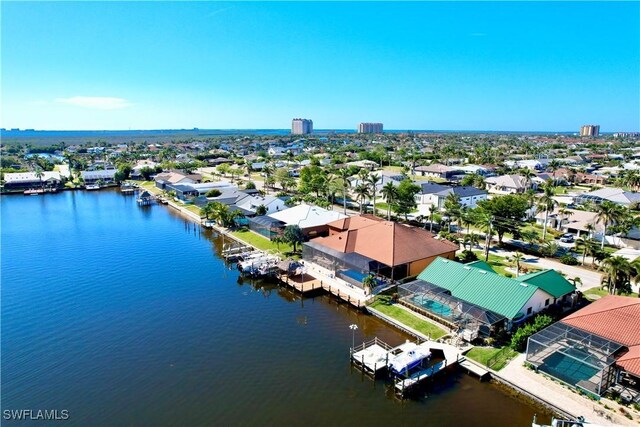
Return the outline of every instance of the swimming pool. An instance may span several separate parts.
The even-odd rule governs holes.
[[[582,351],[570,348],[563,351],[565,352],[556,351],[544,359],[544,363],[539,368],[539,369],[569,384],[574,385],[584,382],[589,383],[589,380],[595,376],[600,370],[587,363],[597,363],[597,359],[593,360],[594,356],[586,354]],[[582,359],[587,355],[587,360],[583,362],[574,358]]]
[[[438,302],[427,298],[421,295],[417,295],[412,298],[412,301],[416,304],[438,316],[450,318],[452,317],[452,312],[451,308],[447,305],[442,304]]]

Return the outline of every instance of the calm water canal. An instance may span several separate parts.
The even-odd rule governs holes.
[[[510,396],[497,387],[460,374],[438,379],[420,399],[399,402],[383,381],[374,382],[349,369],[348,351],[352,338],[348,325],[357,323],[356,341],[377,336],[395,345],[408,338],[380,322],[323,296],[305,300],[276,286],[241,280],[236,270],[227,269],[218,255],[223,241],[213,233],[199,229],[166,206],[138,207],[133,196],[125,196],[116,191],[75,192],[33,197],[17,196],[1,197],[2,351],[2,409],[67,409],[71,419],[57,424],[89,426],[286,425],[356,425],[529,426],[534,412],[541,410]],[[7,426],[21,423],[3,422]]]

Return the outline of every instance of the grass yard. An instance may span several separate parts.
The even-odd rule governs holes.
[[[369,306],[375,309],[405,325],[428,336],[432,339],[437,339],[447,334],[445,330],[432,323],[422,319],[417,316],[412,314],[406,310],[394,304],[389,304],[388,297],[379,297]]]
[[[488,264],[491,265],[496,272],[502,275],[507,275],[506,267],[510,267],[510,264],[505,258],[489,253]],[[484,261],[485,257],[483,251],[479,251],[475,250],[477,251],[473,251],[478,257],[478,259]]]
[[[201,215],[201,211],[199,207],[194,205],[184,205],[183,207],[188,210],[200,216]]]
[[[141,183],[139,183],[140,186],[151,193],[151,194],[158,195],[162,193],[162,190],[161,190],[155,186],[155,182],[153,181],[145,181]]]
[[[261,250],[277,252],[283,254],[287,254],[293,251],[293,249],[291,245],[287,243],[281,243],[278,245],[270,240],[255,233],[251,232],[247,230],[238,230],[230,233],[230,234],[251,245],[256,247]]]
[[[583,292],[584,295],[587,299],[591,300],[595,300],[610,294],[609,293],[608,290],[604,289],[596,288],[592,288]],[[632,293],[628,295],[623,295],[626,296],[633,297],[637,298],[639,294],[635,293]]]
[[[508,364],[509,361],[518,355],[517,352],[509,347],[496,348],[492,347],[475,347],[465,354],[468,358],[488,367],[488,362],[499,353],[501,354],[495,359],[494,364],[490,368],[498,371]]]

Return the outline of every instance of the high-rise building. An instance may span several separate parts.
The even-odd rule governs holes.
[[[373,133],[378,134],[383,133],[383,124],[381,123],[360,123],[358,126],[358,133]]]
[[[309,134],[313,133],[313,121],[309,119],[294,118],[292,121],[291,133],[296,135]]]
[[[599,136],[600,125],[582,125],[580,129],[580,136],[588,136],[595,137]]]

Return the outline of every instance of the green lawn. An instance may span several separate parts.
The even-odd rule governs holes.
[[[507,266],[515,270],[515,265],[509,261],[505,258],[489,253],[488,264],[492,266],[495,271],[500,274],[505,276],[510,275],[515,277],[515,273],[513,273],[506,271]],[[540,270],[529,265],[521,262],[520,267],[521,268],[520,275],[525,274],[522,272],[522,268],[527,268],[529,273]],[[485,260],[484,251],[480,250],[475,250],[473,251],[478,257],[478,259],[483,261]]]
[[[506,348],[499,358],[495,362],[490,368],[498,371],[508,364],[509,361],[519,354],[515,351],[508,347],[497,348],[491,347],[475,347],[465,354],[470,359],[475,361],[485,366],[487,366],[488,361],[502,350]]]
[[[200,216],[201,212],[200,208],[194,205],[184,205],[185,208],[190,211]]]
[[[153,194],[158,195],[162,193],[162,190],[161,190],[155,186],[155,182],[153,181],[145,181],[139,184],[141,187]]]
[[[510,264],[505,258],[489,253],[488,262],[493,268],[496,272],[502,275],[513,274],[506,271],[506,267],[510,267]],[[479,251],[475,250],[477,251],[473,251],[478,257],[478,259],[483,261],[485,260],[484,251]]]
[[[229,233],[232,235],[251,245],[256,247],[261,250],[278,252],[284,254],[290,253],[294,250],[291,245],[287,243],[282,243],[278,245],[270,240],[255,233],[251,232],[247,230],[239,230]]]
[[[597,297],[602,297],[608,295],[609,295],[608,290],[604,289],[596,288],[592,288],[583,292],[583,293],[587,299],[594,300],[599,298],[594,298],[594,296]],[[638,293],[632,293],[628,295],[623,295],[625,296],[634,297],[638,297]]]
[[[447,334],[445,330],[428,321],[424,320],[402,308],[393,304],[388,304],[388,298],[381,298],[379,297],[369,306],[375,309],[405,325],[423,334],[428,336],[432,339],[437,339]]]

